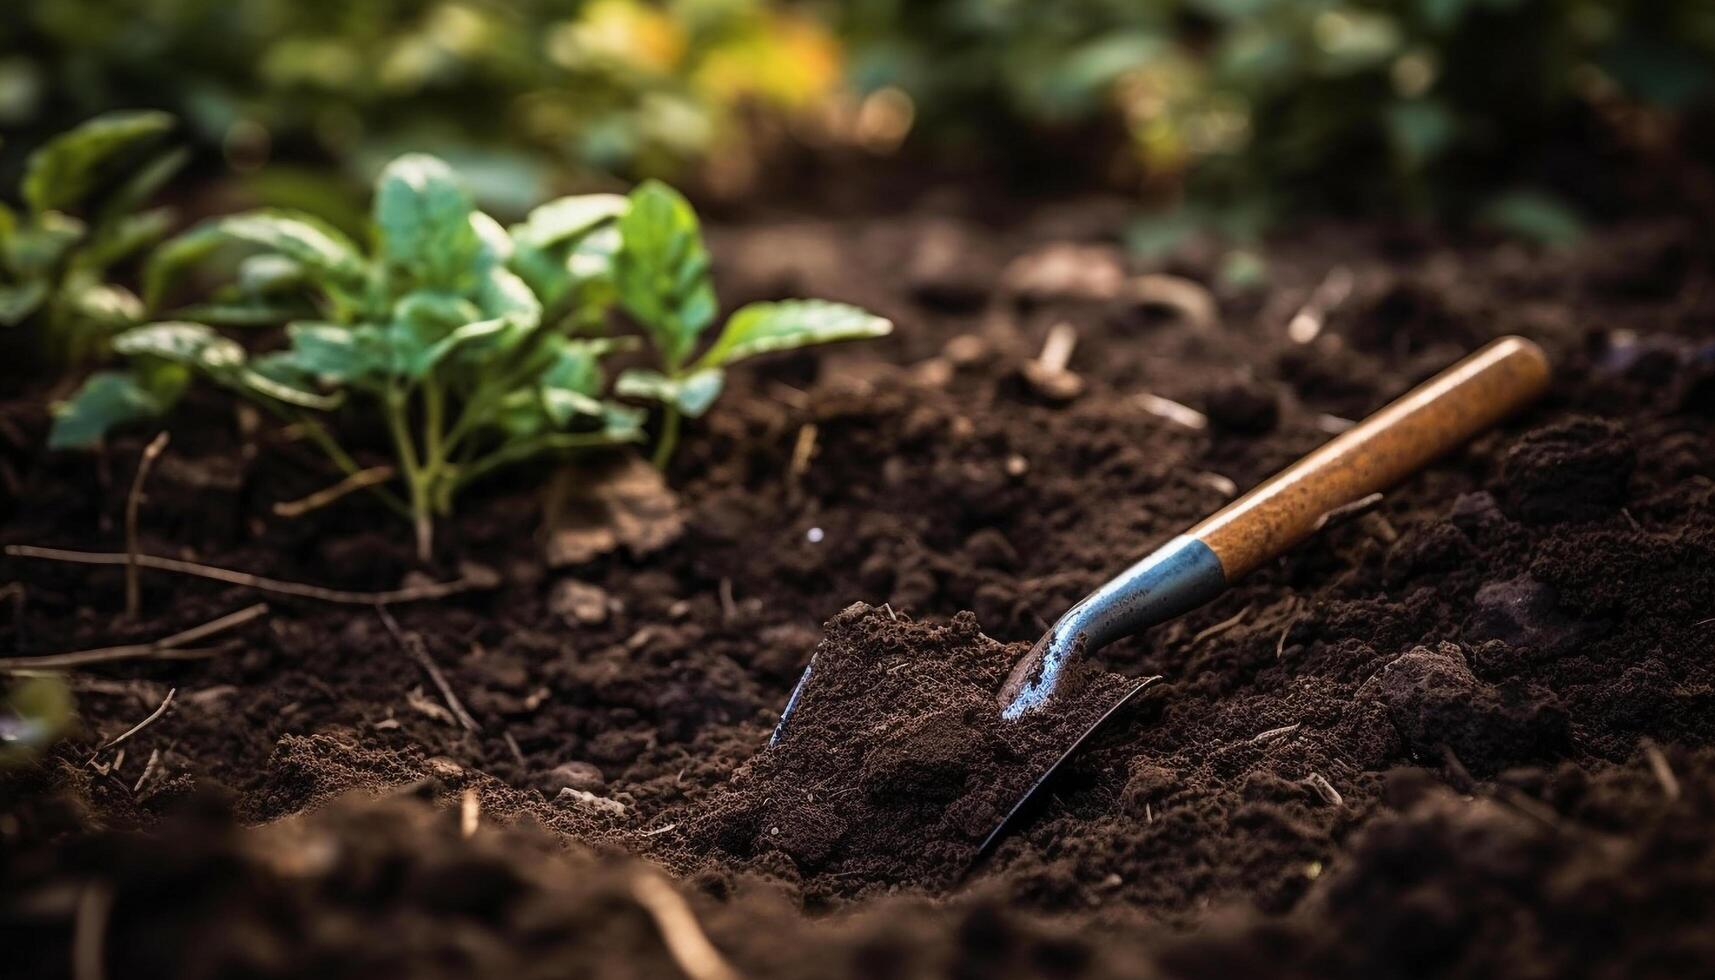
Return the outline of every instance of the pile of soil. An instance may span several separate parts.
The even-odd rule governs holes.
[[[636,881],[650,864],[669,871],[713,944],[743,975],[1187,976],[1690,975],[1709,972],[1715,897],[1715,610],[1714,251],[1691,225],[1669,220],[1605,229],[1586,251],[1556,254],[1387,229],[1308,229],[1268,250],[1268,285],[1225,284],[1216,255],[1192,249],[1147,270],[1119,260],[1111,201],[1048,206],[995,229],[961,211],[821,222],[782,218],[717,231],[712,248],[730,302],[813,294],[867,304],[900,324],[886,341],[776,357],[739,373],[675,462],[677,529],[570,560],[541,535],[541,473],[515,473],[474,495],[426,570],[412,560],[408,533],[359,496],[292,520],[271,511],[336,480],[285,433],[209,400],[179,414],[141,513],[144,550],[333,587],[371,591],[479,572],[482,589],[390,608],[399,636],[369,607],[269,595],[267,614],[198,648],[201,657],[128,660],[72,674],[83,730],[34,766],[0,771],[0,937],[11,976],[65,976],[79,954],[138,975],[665,975],[682,966]],[[1544,402],[1262,569],[1206,608],[1099,652],[1096,684],[1162,674],[1061,771],[1041,807],[966,881],[956,874],[1006,793],[995,779],[1045,744],[992,726],[993,693],[1013,660],[1078,596],[1227,500],[1489,338],[1512,331],[1543,342],[1557,370]],[[0,565],[0,647],[13,658],[155,640],[257,602],[247,588],[146,574],[143,617],[124,618],[121,571],[7,556]],[[46,392],[2,406],[0,542],[116,551],[141,436],[92,459],[42,453]],[[789,691],[816,650],[821,691],[772,749],[766,743]],[[1078,340],[1064,373],[1035,362],[1046,337],[1068,324]],[[173,706],[115,749],[101,747],[154,712],[172,690]],[[1312,302],[1335,273],[1352,286],[1342,303]]]
[[[859,602],[829,621],[810,666],[815,673],[767,748],[734,772],[726,788],[702,808],[690,834],[693,855],[714,850],[725,861],[782,872],[800,881],[806,901],[818,902],[907,886],[947,888],[964,875],[983,844],[1035,781],[1138,683],[1079,662],[1070,670],[1052,711],[1037,712],[1017,721],[1002,721],[995,695],[1012,664],[1028,651],[1029,643],[1003,645],[983,635],[971,613],[961,613],[945,625],[915,623]]]

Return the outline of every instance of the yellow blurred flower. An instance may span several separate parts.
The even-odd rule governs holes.
[[[687,40],[681,27],[671,16],[659,9],[629,0],[599,0],[589,6],[577,20],[560,25],[551,31],[547,40],[547,54],[556,64],[568,69],[585,68],[592,61],[616,62],[627,66],[658,73],[670,73],[679,63],[686,52]]]

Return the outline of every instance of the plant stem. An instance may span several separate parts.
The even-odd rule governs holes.
[[[320,423],[301,411],[293,419],[325,455],[348,477],[361,472],[363,468],[340,446]],[[409,508],[397,495],[380,485],[366,488],[381,500],[386,506],[407,519],[411,517]],[[280,413],[282,418],[289,418],[284,413]]]
[[[433,528],[430,488],[409,429],[407,395],[402,391],[391,386],[386,393],[385,402],[389,426],[409,494],[410,515],[414,525],[419,560],[427,562],[432,556]]]
[[[669,404],[664,409],[661,432],[653,458],[653,463],[657,468],[665,470],[675,449],[679,438],[681,422],[681,414],[677,407]]]

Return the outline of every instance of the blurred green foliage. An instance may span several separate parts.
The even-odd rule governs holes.
[[[0,768],[30,761],[73,727],[75,707],[70,692],[62,679],[56,676],[36,676],[22,679],[0,694]]]
[[[159,144],[174,122],[166,113],[143,111],[106,113],[46,142],[26,158],[15,206],[0,201],[0,327],[27,331],[29,355],[54,368],[72,366],[103,354],[110,335],[140,320],[144,308],[138,297],[124,286],[108,281],[110,271],[160,239],[174,223],[171,209],[146,206],[186,161],[183,151],[162,151]]]
[[[437,152],[459,165],[484,199],[518,213],[541,196],[544,164],[632,175],[669,172],[739,136],[742,107],[754,103],[788,109],[820,97],[839,77],[838,45],[818,23],[763,0],[248,0],[8,0],[0,17],[0,126],[30,143],[110,108],[149,106],[177,112],[200,142],[222,147],[229,163],[242,172],[276,159],[352,162],[365,178],[403,148]]]
[[[0,18],[0,125],[14,137],[0,152],[0,176],[21,164],[18,150],[108,108],[155,107],[178,112],[197,141],[218,147],[262,202],[314,209],[350,232],[363,226],[353,183],[330,195],[324,164],[332,160],[365,181],[400,151],[432,151],[457,166],[486,208],[519,215],[566,174],[683,175],[687,164],[743,169],[781,130],[757,123],[770,112],[812,122],[791,132],[887,152],[903,145],[933,155],[952,149],[995,170],[1021,158],[1082,184],[1115,180],[1188,205],[1191,224],[1244,235],[1291,211],[1333,204],[1471,217],[1557,239],[1578,223],[1564,196],[1615,130],[1670,131],[1715,89],[1715,3],[1705,0],[363,0],[10,0]]]
[[[1671,115],[1708,99],[1715,88],[1715,4],[1704,0],[1057,0],[855,0],[840,7],[853,80],[862,91],[896,87],[912,97],[923,137],[972,144],[989,156],[1045,145],[1022,136],[1049,127],[1106,126],[1117,133],[1135,180],[1221,209],[1220,220],[1242,229],[1306,204],[1359,203],[1439,212],[1482,208],[1487,196],[1533,178],[1559,142],[1605,111],[1643,105]],[[1546,212],[1512,202],[1497,211],[1542,228]],[[1064,164],[1076,167],[1080,144],[1071,140],[1046,146]]]

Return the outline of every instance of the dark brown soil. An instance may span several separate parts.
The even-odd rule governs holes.
[[[1355,228],[1303,232],[1272,247],[1268,288],[1214,288],[1212,313],[1168,290],[1100,296],[1112,207],[1092,201],[985,228],[956,212],[913,220],[761,223],[720,232],[714,244],[729,301],[808,293],[863,302],[898,319],[887,342],[777,358],[740,373],[674,465],[685,530],[666,547],[553,568],[544,556],[536,474],[514,474],[486,489],[442,535],[436,579],[475,561],[499,573],[500,587],[390,610],[423,644],[480,727],[467,732],[373,609],[271,597],[268,616],[214,643],[211,657],[96,667],[73,675],[85,731],[37,767],[0,773],[0,943],[8,976],[66,976],[82,920],[113,976],[671,976],[674,962],[634,891],[641,858],[675,874],[713,942],[745,976],[1715,976],[1715,422],[1715,249],[1672,221],[1609,229],[1575,255]],[[985,711],[1010,661],[1064,608],[1111,573],[1483,340],[1512,331],[1544,342],[1558,371],[1545,403],[1260,571],[1204,610],[1101,652],[1099,667],[1129,677],[1163,674],[1061,773],[1041,810],[965,883],[956,874],[1042,742],[1009,742]],[[415,573],[406,530],[359,497],[293,521],[269,510],[333,481],[307,450],[208,401],[179,414],[142,514],[145,548],[282,578],[356,589],[395,588]],[[150,573],[142,622],[126,621],[118,571],[7,557],[0,651],[21,657],[162,637],[256,601],[245,589]],[[10,402],[0,434],[4,542],[120,550],[122,503],[143,439],[122,439],[99,461],[41,455],[42,397]],[[762,751],[789,689],[819,643],[831,683],[774,750]],[[1337,265],[1356,283],[1312,343],[1289,341],[1285,325]],[[1078,330],[1071,387],[1026,366],[1060,322]],[[1002,272],[1013,258],[1071,242],[1088,246],[1060,277]],[[1190,250],[1161,271],[1215,284],[1215,258]],[[114,752],[95,749],[152,712],[171,688],[176,707]],[[1207,413],[1201,430],[1152,412],[1145,392]]]

